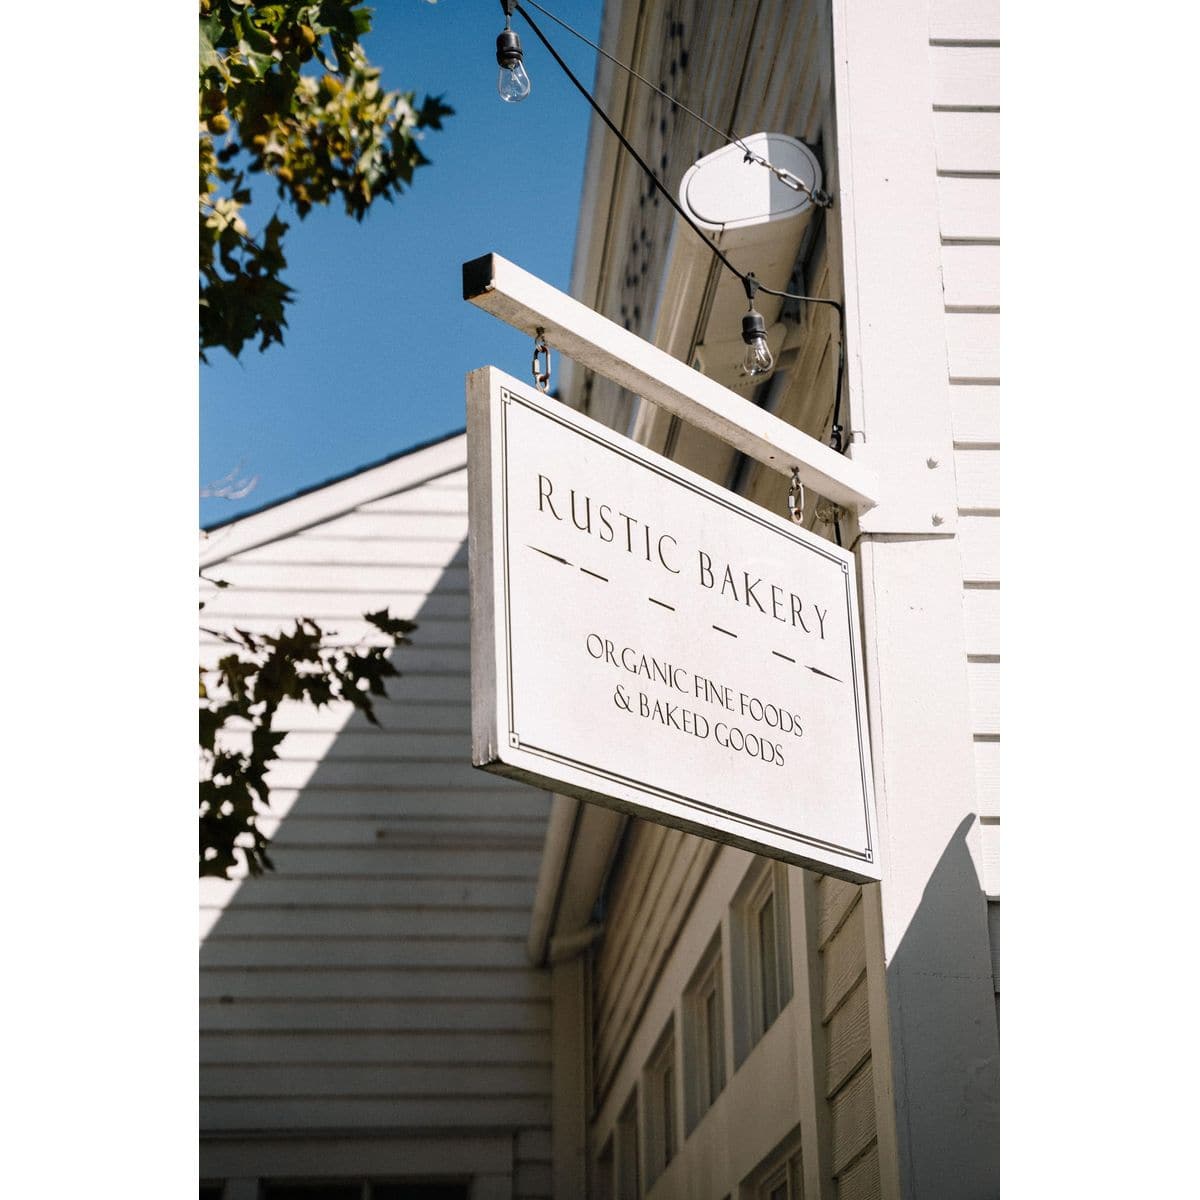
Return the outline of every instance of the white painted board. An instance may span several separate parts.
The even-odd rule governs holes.
[[[488,367],[468,375],[468,406],[473,762],[486,769],[857,882],[880,879],[853,555]]]

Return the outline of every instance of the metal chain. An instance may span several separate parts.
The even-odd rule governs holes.
[[[789,518],[796,524],[803,524],[805,503],[804,488],[797,467],[793,467],[791,473],[791,480],[787,502]]]
[[[551,375],[551,368],[549,348],[544,335],[544,329],[540,327],[536,329],[531,367],[533,379],[538,389],[544,393],[548,391]],[[539,369],[539,357],[541,361],[541,369]]]

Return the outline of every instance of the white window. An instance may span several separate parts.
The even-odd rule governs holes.
[[[804,1192],[801,1151],[798,1131],[794,1131],[785,1144],[757,1167],[742,1183],[738,1192],[740,1200],[803,1200]]]
[[[660,1039],[645,1068],[643,1080],[643,1101],[646,1119],[646,1164],[648,1184],[653,1184],[674,1157],[678,1148],[678,1106],[676,1098],[677,1077],[674,1027],[672,1021]]]
[[[687,1130],[689,1134],[725,1087],[726,1077],[723,980],[720,932],[706,952],[689,985],[684,998],[684,1065],[687,1082],[686,1103]]]
[[[787,869],[783,864],[762,858],[752,865],[733,905],[735,1026],[735,1061],[739,1065],[776,1019],[792,996],[792,974],[788,909]]]
[[[754,1194],[758,1200],[803,1200],[803,1185],[800,1154],[796,1154],[769,1174]]]

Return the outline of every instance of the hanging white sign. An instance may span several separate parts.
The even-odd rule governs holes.
[[[877,881],[879,874],[853,555],[488,367],[468,375],[468,404],[473,760],[478,767],[855,881]]]

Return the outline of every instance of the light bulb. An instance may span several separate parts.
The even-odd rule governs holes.
[[[742,339],[746,344],[747,348],[741,364],[742,371],[746,375],[752,377],[768,373],[774,365],[774,359],[767,343],[764,320],[761,314],[752,308],[742,318]]]
[[[515,103],[525,99],[531,92],[531,82],[523,64],[523,53],[518,35],[510,28],[506,28],[497,38],[496,58],[500,68],[497,83],[497,89],[502,101]]]
[[[497,88],[501,99],[507,102],[515,103],[525,99],[531,92],[531,82],[522,62],[518,60],[513,68],[500,67],[498,77]]]
[[[774,365],[774,360],[764,335],[759,334],[749,343],[742,361],[742,369],[745,375],[752,377],[768,373]]]

